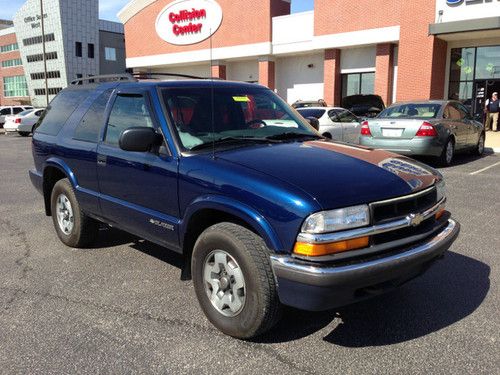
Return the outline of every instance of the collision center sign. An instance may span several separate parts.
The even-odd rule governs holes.
[[[186,45],[198,43],[210,37],[221,25],[223,16],[222,9],[216,1],[212,0],[177,0],[166,6],[159,14],[156,20],[156,31],[161,38],[169,43],[176,45]]]

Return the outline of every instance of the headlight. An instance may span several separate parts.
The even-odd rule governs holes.
[[[346,229],[350,229],[365,226],[369,224],[369,210],[368,205],[362,205],[345,208],[320,212],[310,215],[305,221],[302,227],[302,232],[314,234],[327,233]]]
[[[446,188],[444,179],[443,179],[436,184],[437,198],[437,202],[439,202],[444,198],[446,197]]]

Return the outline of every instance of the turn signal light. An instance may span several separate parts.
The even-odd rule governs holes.
[[[433,125],[427,122],[423,122],[415,136],[426,137],[434,137],[438,136],[438,134]]]
[[[445,209],[444,208],[442,209],[435,214],[435,219],[438,220],[442,217],[445,212]]]
[[[372,136],[369,126],[369,125],[368,121],[363,121],[361,124],[361,135],[366,136]]]
[[[319,256],[329,255],[362,248],[368,247],[369,243],[369,236],[349,240],[330,243],[322,244],[314,244],[299,242],[296,243],[294,249],[294,253],[298,255],[314,257]]]

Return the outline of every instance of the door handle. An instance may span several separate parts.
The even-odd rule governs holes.
[[[97,155],[97,164],[100,166],[106,166],[107,160],[107,156],[105,155],[99,155],[101,154]]]

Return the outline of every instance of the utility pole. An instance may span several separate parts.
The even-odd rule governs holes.
[[[43,0],[40,0],[41,23],[42,39],[43,59],[44,67],[45,89],[46,103],[46,107],[48,107],[49,103],[48,83],[47,68],[46,54],[45,37],[44,16],[43,4]]]

